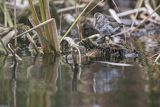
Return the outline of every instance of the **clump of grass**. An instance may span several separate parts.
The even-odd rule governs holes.
[[[46,53],[52,53],[52,49],[53,50],[58,54],[60,54],[60,49],[57,37],[58,35],[55,21],[51,21],[54,23],[48,23],[48,24],[44,26],[44,29],[40,28],[37,28],[37,31],[39,35],[39,40],[42,48],[45,54]],[[40,23],[45,21],[51,19],[51,17],[49,7],[49,0],[39,0],[40,16],[40,18],[38,17],[37,12],[33,4],[32,0],[28,0],[30,5],[30,9],[32,14],[32,18],[34,25],[35,26],[40,24]]]

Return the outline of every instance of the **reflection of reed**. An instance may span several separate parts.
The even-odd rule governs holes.
[[[16,107],[17,107],[17,92],[16,94],[17,90],[17,69],[18,71],[17,67],[18,69],[18,64],[16,60],[14,60],[13,72],[12,70],[13,74],[12,72],[12,77],[10,81],[10,88],[8,89],[11,89],[10,94],[10,96],[9,96],[11,99],[10,98],[11,102],[11,106]]]
[[[3,77],[6,78],[7,78],[7,72],[6,72],[8,69],[7,70],[8,64],[7,62],[6,64],[7,56],[5,56],[0,58],[0,62],[1,62],[3,63],[1,64],[0,65],[0,69],[1,69],[3,73]],[[1,60],[2,60],[3,61],[1,61]]]
[[[59,62],[60,58],[61,57],[55,57],[53,61],[53,63],[51,59],[53,58],[48,57],[48,60],[50,60],[49,63],[50,61],[50,65],[48,64],[49,65],[48,68],[52,71],[48,74],[50,74],[48,80],[49,87],[48,88],[49,91],[47,91],[45,96],[46,100],[47,104],[46,102],[46,107],[51,107],[51,101],[52,103],[51,99],[51,95],[52,97],[56,92],[56,83],[58,75]]]
[[[108,93],[114,91],[116,91],[118,86],[118,81],[120,81],[119,79],[121,78],[123,74],[122,73],[119,69],[108,67],[104,68],[106,69],[102,69],[98,72],[94,74],[93,83],[93,87],[94,93]]]
[[[27,77],[28,79],[31,75],[31,71],[37,61],[38,56],[35,56],[33,60],[33,61],[29,67],[27,67]]]
[[[0,57],[0,62],[2,62],[2,65],[1,63],[0,68],[4,66],[5,64],[5,63],[7,56],[2,56],[4,57]]]
[[[8,95],[9,89],[8,91],[9,87],[8,89],[9,84],[8,86],[9,83],[8,78],[8,71],[7,73],[8,68],[6,67],[8,67],[8,63],[6,63],[7,56],[0,56],[0,104],[6,105],[5,101],[6,103],[8,100]]]
[[[159,66],[157,65],[155,65],[151,63],[150,62],[149,58],[147,57],[146,56],[145,50],[142,44],[138,41],[136,41],[137,47],[138,50],[139,48],[139,52],[142,54],[139,56],[141,66],[144,68],[142,68],[144,75],[145,73],[144,77],[147,83],[146,84],[147,90],[146,88],[147,92],[149,101],[149,104],[151,107],[158,106],[156,107],[160,106],[158,103],[160,100],[160,98],[157,98],[160,96],[157,96],[160,91],[158,89],[160,88],[159,85],[159,81],[158,83],[160,75],[159,73],[160,69],[159,71]]]
[[[23,59],[23,63],[16,63],[13,59],[5,61],[5,59],[1,57],[1,64],[0,68],[3,72],[0,72],[0,105],[8,105],[12,107],[49,107],[52,103],[51,99],[52,99],[54,95],[57,90],[56,83],[58,75],[58,70],[60,57],[47,56],[43,56],[45,57],[35,57],[35,60],[31,57],[27,58],[26,57]],[[13,68],[12,67],[12,63],[13,65],[14,63]]]
[[[11,87],[12,91],[11,91],[13,95],[13,107],[16,107],[17,105],[17,103],[16,94],[17,96],[16,91],[17,87],[17,83],[16,79],[13,79],[11,85],[12,83],[12,89]],[[12,98],[12,97],[11,96],[11,98]]]
[[[31,92],[29,98],[30,104],[29,106],[37,107],[35,106],[42,107],[50,107],[52,103],[51,98],[55,94],[56,90],[56,83],[58,75],[58,71],[59,63],[60,58],[58,57],[49,56],[45,56],[43,57],[41,62],[42,62],[38,68],[39,76],[36,78],[37,77],[32,77],[34,76],[32,72],[30,73],[31,77],[31,79],[33,79],[31,82],[34,82],[34,78],[35,79],[39,79],[37,80],[39,81],[35,80],[35,84],[30,88],[34,88],[32,90],[34,89],[35,90]],[[36,62],[34,66],[37,67]]]
[[[148,85],[147,83],[148,90],[147,91],[149,99],[149,103],[151,107],[159,107],[160,105],[159,101],[160,103],[160,95],[159,97],[160,91],[160,82],[159,84],[160,79],[159,76],[160,78],[159,70],[160,72],[159,66],[156,65],[151,68],[154,68],[150,71],[148,71],[148,76],[147,74],[148,78]]]
[[[78,80],[77,82],[77,77],[79,73],[80,68],[81,69],[79,65],[77,64],[75,64],[73,68],[72,66],[73,74],[72,85],[72,89],[73,91],[77,91],[77,84]]]

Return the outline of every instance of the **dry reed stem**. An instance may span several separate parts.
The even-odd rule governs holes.
[[[54,18],[53,20],[53,23],[51,23],[47,24],[48,29],[49,33],[49,39],[52,41],[50,41],[53,48],[54,48],[57,55],[60,55],[60,47],[58,41],[58,37],[57,39],[58,35],[56,23]],[[46,17],[46,21],[47,20],[51,18],[51,16],[49,8],[49,0],[46,0],[45,4],[46,8],[45,6]]]
[[[75,9],[75,6],[71,6],[71,7],[64,8],[57,10],[57,13],[61,13],[73,10]],[[83,4],[82,5],[78,5],[77,4],[76,9],[79,8],[83,8],[87,5]]]
[[[17,17],[16,12],[17,14],[16,7],[16,0],[14,0],[14,26],[15,34],[15,38],[17,35],[17,25],[16,20],[17,22]],[[16,47],[17,43],[17,39],[16,37],[15,40],[15,44],[14,44]]]
[[[38,20],[38,15],[37,14],[34,6],[32,2],[32,0],[28,0],[30,5],[32,16],[33,21],[35,25],[39,25],[40,23],[39,18]],[[41,34],[43,34],[42,30],[39,28],[37,29],[36,29],[38,33],[40,36],[38,36],[39,41],[42,48],[43,48],[44,52],[48,52],[49,50],[47,45],[44,40],[42,36],[44,36]]]
[[[10,42],[8,45],[8,48],[11,53],[15,58],[17,62],[23,61],[22,60],[22,58],[16,54],[14,50],[12,48]]]
[[[27,37],[30,42],[33,46],[37,53],[40,53],[36,44],[33,39],[29,34],[30,33],[27,33]]]
[[[143,8],[138,8],[131,10],[126,11],[121,13],[118,13],[117,16],[122,17],[132,14],[139,12],[145,12],[146,10],[146,8],[142,7]]]
[[[117,22],[121,24],[122,22],[115,11],[116,10],[110,9],[109,10],[109,11],[111,15]]]
[[[53,18],[46,20],[46,21],[39,24],[28,30],[16,36],[17,37],[23,36],[23,35],[32,31],[39,28],[40,27],[41,27],[49,23],[53,22],[54,18]]]

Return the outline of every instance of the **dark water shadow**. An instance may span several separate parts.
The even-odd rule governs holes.
[[[55,94],[57,89],[56,84],[57,79],[58,75],[59,62],[60,58],[58,57],[48,56],[44,56],[42,57],[27,57],[23,58],[23,62],[19,63],[16,62],[11,59],[7,59],[5,62],[7,65],[2,70],[0,74],[7,73],[7,77],[0,76],[0,80],[3,80],[3,82],[0,82],[0,106],[15,107],[49,107],[52,102],[50,98]]]
[[[75,64],[74,67],[72,66],[73,73],[72,82],[72,91],[77,91],[78,83],[78,79],[80,75],[81,71],[81,67],[77,64]]]

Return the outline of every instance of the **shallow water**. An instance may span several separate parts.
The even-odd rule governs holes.
[[[59,58],[55,58],[50,56],[46,57],[24,57],[22,62],[17,63],[11,58],[0,57],[0,107],[156,107],[160,106],[160,91],[158,85],[159,81],[151,81],[154,79],[147,78],[147,74],[143,72],[136,61],[129,62],[135,66],[131,67],[120,67],[103,64],[96,62],[91,63],[87,65],[82,65],[82,71],[81,80],[79,81],[75,78],[73,78],[73,69],[70,65],[65,63]]]

